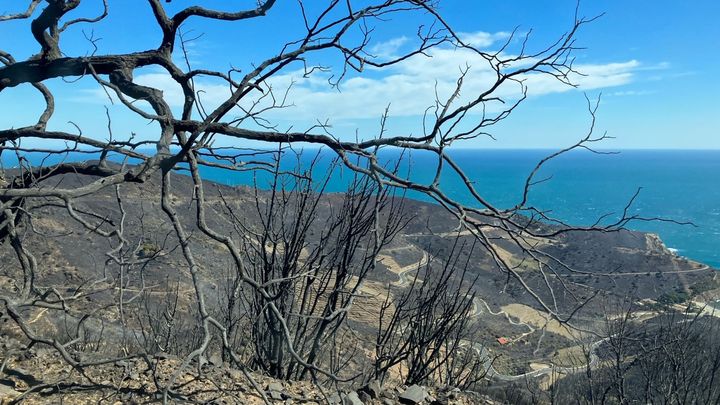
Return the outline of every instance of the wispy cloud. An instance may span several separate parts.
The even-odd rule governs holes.
[[[470,33],[464,32],[458,34],[458,36],[464,43],[475,47],[484,48],[489,47],[493,45],[499,41],[505,41],[512,35],[508,32],[503,32],[491,33],[479,31]]]
[[[342,83],[339,91],[329,86],[327,82],[330,73],[318,72],[306,78],[301,72],[290,72],[274,77],[269,84],[279,96],[289,88],[288,101],[293,107],[269,112],[268,117],[275,119],[293,120],[301,116],[303,120],[330,119],[336,122],[356,119],[379,118],[389,104],[392,116],[420,116],[427,108],[435,103],[436,95],[443,99],[449,97],[453,92],[462,68],[470,67],[457,103],[467,103],[488,88],[495,80],[495,73],[481,56],[467,49],[448,47],[439,47],[428,51],[428,56],[417,55],[387,70],[385,76],[377,75],[351,77]],[[631,83],[635,80],[638,71],[650,68],[635,60],[618,62],[575,65],[576,70],[583,74],[573,74],[570,78],[580,91],[617,87]],[[135,79],[138,83],[155,87],[163,91],[168,102],[175,107],[182,106],[183,98],[181,90],[167,74],[159,72],[139,74]],[[573,90],[547,74],[529,74],[522,78],[530,96],[535,97]],[[210,110],[224,101],[229,94],[229,87],[215,82],[197,80],[196,87],[200,90],[204,105]],[[477,32],[461,34],[467,41],[479,46],[488,47],[508,37],[508,33],[494,33]],[[371,51],[379,55],[394,55],[409,41],[404,36],[377,45]],[[497,95],[512,101],[521,95],[521,87],[516,83],[511,83],[498,89]],[[92,95],[106,97],[101,90],[94,91]]]
[[[404,45],[409,42],[409,38],[403,36],[401,37],[395,38],[387,41],[381,42],[375,45],[370,48],[370,54],[381,57],[391,57],[396,56],[398,52],[402,47]]]
[[[640,96],[649,95],[657,93],[656,91],[644,90],[627,90],[625,91],[616,91],[609,94],[610,96],[619,97],[636,96]]]

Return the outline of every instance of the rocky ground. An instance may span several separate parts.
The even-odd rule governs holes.
[[[141,404],[162,402],[163,394],[157,387],[170,378],[180,361],[176,357],[168,356],[120,361],[84,370],[75,370],[64,364],[54,352],[45,348],[35,347],[27,348],[15,340],[4,337],[0,338],[0,359],[3,375],[0,379],[0,405],[11,404],[21,400],[23,404]],[[270,404],[322,404],[353,405],[434,404],[439,405],[498,404],[486,396],[454,389],[442,389],[418,386],[383,386],[376,380],[356,389],[337,389],[319,386],[307,381],[279,381],[254,373],[245,374],[238,369],[230,367],[217,358],[209,358],[177,377],[182,387],[168,397],[168,403],[250,404],[265,404],[260,391]],[[147,365],[147,361],[156,364],[155,373]]]

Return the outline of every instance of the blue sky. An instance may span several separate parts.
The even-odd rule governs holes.
[[[720,44],[720,1],[712,0],[685,2],[667,0],[585,1],[581,5],[581,15],[606,14],[580,32],[577,44],[587,48],[576,53],[578,66],[589,76],[577,78],[581,88],[573,90],[547,79],[531,78],[528,83],[530,97],[513,115],[493,130],[496,140],[483,138],[467,143],[466,147],[501,148],[558,148],[571,143],[586,132],[589,121],[584,93],[593,99],[602,93],[597,127],[617,139],[609,140],[601,146],[610,149],[653,148],[720,149]],[[454,83],[459,67],[469,62],[475,70],[462,93],[468,97],[483,88],[483,72],[468,54],[445,48],[435,51],[432,58],[414,58],[407,63],[384,71],[367,70],[362,75],[351,75],[338,92],[326,86],[323,73],[307,79],[298,78],[300,65],[292,67],[271,84],[279,93],[292,80],[296,81],[288,99],[297,105],[269,116],[283,128],[305,129],[316,119],[331,121],[334,133],[341,137],[372,136],[377,130],[381,111],[390,104],[389,130],[396,134],[419,134],[422,130],[420,113],[433,102],[436,81],[441,91]],[[296,1],[280,1],[267,18],[247,22],[231,23],[191,20],[183,27],[189,35],[204,34],[190,45],[192,67],[225,70],[231,65],[245,70],[276,52],[288,38],[297,38],[302,29]],[[445,0],[440,11],[455,29],[488,49],[494,49],[516,25],[522,33],[532,28],[531,44],[539,49],[567,30],[572,22],[576,2],[563,0],[485,1]],[[72,84],[56,79],[49,83],[57,96],[57,111],[50,128],[74,131],[68,120],[80,126],[86,136],[107,137],[104,107],[109,104],[116,138],[134,131],[141,138],[154,138],[156,125],[139,120],[124,108],[110,104],[103,91],[88,77]],[[101,53],[130,52],[153,48],[161,38],[145,0],[110,1],[110,17],[91,28]],[[0,92],[0,127],[17,127],[31,123],[42,109],[40,97],[29,87],[19,87]],[[371,47],[378,53],[396,54],[411,47],[417,19],[401,16],[376,26]],[[0,23],[0,47],[21,59],[38,52],[26,22]],[[82,33],[90,34],[90,26],[79,26],[69,31],[60,46],[68,56],[86,55],[91,48]],[[173,104],[178,92],[159,69],[144,69],[136,72],[137,81],[162,88]],[[227,91],[221,83],[205,80],[198,83],[208,108],[220,101]],[[91,15],[99,9],[100,1],[85,0],[74,16]],[[337,67],[337,55],[324,53],[313,56],[310,62]],[[228,9],[225,0],[202,1],[204,6]],[[186,0],[176,0],[168,5],[170,12],[193,3]],[[0,7],[0,13],[15,11],[5,1]],[[251,6],[254,0],[231,2]],[[512,100],[512,90],[504,94]]]

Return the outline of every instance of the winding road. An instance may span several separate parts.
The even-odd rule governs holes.
[[[555,373],[568,374],[584,371],[588,367],[596,367],[600,360],[596,352],[599,347],[610,338],[606,337],[592,343],[589,350],[590,356],[589,364],[570,367],[565,367],[552,365],[525,373],[514,375],[503,374],[497,371],[493,365],[493,359],[489,354],[485,346],[477,342],[471,341],[466,341],[460,342],[464,345],[469,346],[484,358],[484,364],[486,372],[486,376],[495,379],[508,382],[522,380],[528,378],[535,378]],[[537,330],[532,326],[524,322],[514,320],[508,313],[503,310],[497,312],[493,312],[485,301],[478,297],[473,297],[473,307],[469,316],[472,317],[479,317],[483,312],[481,305],[485,307],[488,313],[494,316],[504,316],[510,324],[518,326],[524,326],[528,328],[528,332],[524,333],[515,339],[520,339],[533,333]],[[399,268],[397,272],[398,278],[394,285],[401,287],[407,287],[411,282],[408,274],[421,268],[429,262],[430,258],[428,253],[424,252],[422,257],[418,262]],[[700,269],[694,269],[691,271],[697,271]]]
[[[430,256],[427,252],[423,252],[423,257],[417,262],[402,267],[398,269],[396,273],[400,279],[394,283],[400,287],[405,287],[411,284],[411,280],[408,278],[408,274],[418,270],[427,264],[430,260]]]
[[[485,357],[485,365],[487,376],[493,378],[503,381],[515,381],[527,378],[532,378],[555,373],[568,374],[583,371],[589,366],[585,365],[566,367],[552,365],[525,373],[516,375],[509,375],[500,373],[494,369],[492,360],[484,346],[477,342],[468,341],[467,344],[471,346],[476,352]],[[486,308],[488,313],[495,316],[504,315],[509,323],[518,326],[524,326],[530,330],[514,339],[520,339],[536,331],[535,327],[523,322],[514,321],[511,316],[504,311],[492,312],[486,302],[479,298],[475,297],[475,309],[479,305],[478,302],[482,302]],[[599,358],[595,352],[608,338],[604,338],[592,343],[590,349],[590,358],[589,367],[595,367],[599,362]],[[471,316],[476,317],[480,315],[483,311],[476,311]]]

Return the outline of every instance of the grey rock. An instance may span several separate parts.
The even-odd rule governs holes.
[[[394,400],[396,400],[398,396],[403,390],[396,387],[396,388],[389,390],[384,390],[381,394],[381,398],[386,398]]]
[[[403,392],[399,395],[399,399],[400,403],[405,404],[411,404],[409,405],[419,404],[425,401],[428,396],[427,390],[423,387],[417,385],[413,385],[409,387]]]
[[[218,367],[218,368],[223,366],[222,356],[221,358],[221,356],[217,354],[214,354],[210,356],[209,361],[213,366]]]
[[[342,400],[339,394],[338,393],[334,393],[328,397],[328,401],[330,405],[337,405],[342,403]]]
[[[364,403],[367,403],[372,401],[372,400],[371,396],[367,393],[362,391],[358,391],[358,396],[360,400]]]
[[[379,399],[382,395],[382,388],[380,382],[376,380],[373,380],[359,390],[363,393],[366,393],[369,397],[373,399]]]
[[[0,400],[6,400],[10,401],[21,394],[21,393],[9,387],[2,384],[0,384]]]
[[[360,400],[360,399],[357,393],[353,391],[343,395],[343,398],[342,405],[364,405],[364,402]]]
[[[281,400],[285,398],[287,396],[283,394],[284,388],[282,384],[278,382],[273,382],[268,384],[266,390],[271,399],[276,400]]]
[[[396,402],[394,400],[386,398],[384,398],[382,402],[383,402],[384,405],[396,405]]]
[[[234,380],[241,380],[245,378],[241,371],[238,370],[233,368],[227,368],[225,371],[226,376]]]
[[[277,382],[270,382],[267,387],[267,391],[276,391],[281,392],[284,390],[284,386],[281,383]]]

